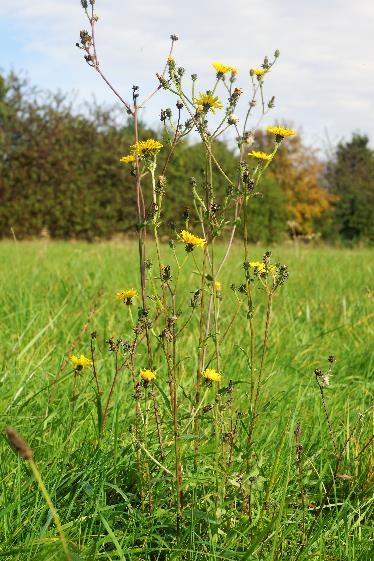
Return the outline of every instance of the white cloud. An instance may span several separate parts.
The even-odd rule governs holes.
[[[211,60],[221,60],[239,67],[242,76],[247,76],[248,68],[261,63],[264,54],[271,54],[278,47],[281,52],[280,64],[268,77],[268,95],[276,94],[277,106],[272,118],[285,118],[304,128],[313,142],[322,141],[326,126],[332,139],[349,135],[352,130],[367,132],[374,138],[374,125],[368,120],[373,107],[374,73],[372,28],[374,21],[374,3],[370,0],[315,0],[311,2],[268,0],[190,0],[187,4],[171,0],[128,0],[97,0],[97,11],[100,17],[97,34],[101,64],[118,88],[127,95],[133,83],[141,85],[145,92],[155,84],[154,74],[161,66],[168,48],[170,32],[178,32],[181,39],[177,44],[176,57],[190,72],[196,71],[202,79],[202,88],[207,86],[212,76]],[[79,90],[81,101],[95,92],[99,100],[111,100],[111,95],[82,59],[81,54],[74,46],[81,29],[87,26],[78,0],[39,0],[37,4],[24,0],[1,0],[0,15],[6,26],[17,34],[19,45],[17,58],[12,52],[2,52],[2,64],[27,69],[32,81],[52,89]],[[163,103],[159,97],[148,107],[146,114],[149,120],[156,121],[159,107]],[[27,54],[27,67],[23,64],[22,53]]]

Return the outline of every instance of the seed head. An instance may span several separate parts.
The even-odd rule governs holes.
[[[25,440],[18,434],[16,430],[9,426],[5,428],[5,432],[8,439],[9,443],[14,450],[20,455],[22,459],[27,460],[31,460],[33,456],[33,452]]]

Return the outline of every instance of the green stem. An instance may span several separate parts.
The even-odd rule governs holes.
[[[59,534],[62,545],[64,550],[65,556],[68,561],[73,561],[69,550],[64,532],[61,523],[59,516],[50,496],[44,484],[40,473],[32,457],[28,462],[33,473],[34,477],[45,500],[49,508],[51,514],[54,521]]]
[[[272,305],[273,293],[271,290],[268,294],[268,300],[266,316],[266,322],[265,326],[260,367],[257,383],[256,391],[253,404],[251,421],[248,434],[247,446],[250,447],[254,430],[257,418],[257,411],[260,393],[262,382],[265,359],[267,350],[267,345],[270,328]]]

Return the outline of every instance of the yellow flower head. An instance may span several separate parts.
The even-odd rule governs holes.
[[[135,144],[131,146],[131,151],[135,157],[136,154],[141,158],[148,155],[155,156],[164,146],[158,141],[153,139],[149,139],[144,141],[140,141]]]
[[[260,68],[255,68],[257,69],[251,69],[250,71],[250,75],[254,75],[258,77],[262,76],[267,73],[269,72],[269,70]]]
[[[138,293],[135,289],[127,289],[129,290],[124,290],[117,292],[116,297],[116,299],[123,301],[126,305],[131,305],[132,303],[132,299],[136,297],[137,297]]]
[[[223,75],[229,72],[230,72],[235,75],[236,73],[237,75],[237,69],[233,67],[222,64],[222,63],[215,62],[211,64],[214,67],[218,74]]]
[[[199,97],[194,99],[194,102],[198,109],[200,106],[204,109],[203,110],[207,111],[211,110],[213,114],[215,113],[215,109],[221,109],[224,105],[219,101],[218,96],[212,96],[214,95],[208,93],[204,94],[203,93],[199,93]]]
[[[76,370],[80,370],[86,366],[92,365],[92,361],[83,355],[80,355],[80,358],[75,355],[70,355],[70,360],[74,366]]]
[[[267,269],[266,265],[262,262],[259,261],[249,262],[250,267],[257,269],[259,273],[263,274],[268,272],[275,273],[277,269],[276,265],[269,265]]]
[[[180,240],[185,243],[186,247],[188,251],[192,251],[195,247],[205,247],[203,246],[207,243],[206,242],[205,238],[201,238],[197,236],[186,230],[182,230],[179,235]]]
[[[248,153],[248,156],[255,158],[259,160],[266,161],[271,161],[273,156],[270,154],[260,151],[256,151],[252,150],[254,151]]]
[[[254,261],[249,263],[250,267],[256,269],[261,273],[265,273],[266,272],[266,268],[264,263],[259,261]]]
[[[276,137],[282,138],[290,136],[293,136],[297,134],[294,130],[282,127],[275,126],[273,127],[267,127],[266,131],[277,136]]]
[[[222,374],[214,369],[208,368],[202,372],[202,376],[207,380],[209,381],[220,382],[222,379]]]
[[[167,60],[168,64],[171,64],[175,62],[175,58],[172,56],[168,56]]]
[[[127,164],[131,163],[135,161],[135,156],[133,155],[127,155],[120,158],[120,162]]]
[[[214,284],[214,289],[216,292],[220,292],[222,288],[221,282],[219,281],[215,281]]]
[[[156,378],[156,373],[150,370],[146,369],[141,369],[140,371],[140,375],[143,380],[147,382],[149,382]]]

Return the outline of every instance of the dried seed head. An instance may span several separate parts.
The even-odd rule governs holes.
[[[31,449],[22,437],[18,434],[16,430],[11,427],[6,427],[5,430],[6,435],[11,446],[24,460],[31,460],[33,456],[33,453]]]
[[[330,384],[330,374],[328,373],[326,373],[322,375],[321,380],[321,386],[325,388],[329,386]]]
[[[206,413],[210,411],[214,408],[214,405],[211,403],[209,403],[203,407],[203,413]]]

